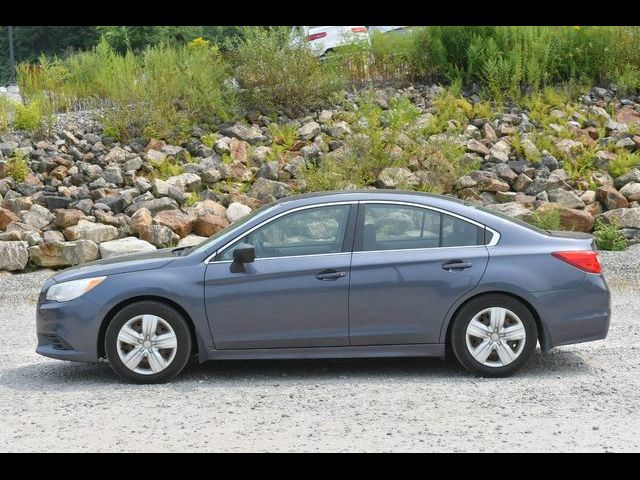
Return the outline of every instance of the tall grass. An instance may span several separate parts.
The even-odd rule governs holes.
[[[26,99],[46,102],[58,111],[100,106],[105,108],[104,120],[107,133],[123,139],[131,135],[181,140],[195,123],[212,123],[237,118],[243,110],[296,114],[328,103],[343,87],[385,83],[405,84],[417,81],[459,82],[463,86],[478,84],[485,95],[493,97],[498,105],[507,97],[518,99],[522,93],[548,95],[550,85],[567,84],[576,93],[575,85],[584,84],[617,84],[623,92],[636,92],[640,86],[640,27],[586,26],[434,26],[416,28],[405,34],[372,34],[371,41],[342,47],[323,60],[316,58],[302,37],[293,42],[289,27],[246,27],[241,35],[225,45],[225,56],[206,41],[193,41],[185,45],[158,44],[136,52],[118,53],[103,39],[91,51],[72,54],[64,58],[41,57],[35,64],[20,64],[18,71],[19,84]],[[532,104],[531,109],[543,124],[548,121],[548,113]],[[238,80],[239,92],[232,86],[232,79]]]
[[[194,122],[208,123],[231,118],[237,105],[233,90],[227,81],[230,76],[230,67],[215,48],[201,42],[177,47],[164,45],[150,46],[137,55],[129,51],[123,55],[114,51],[103,39],[92,51],[75,54],[63,59],[57,58],[50,59],[42,57],[38,65],[21,64],[19,68],[19,81],[22,93],[28,100],[44,93],[53,103],[58,111],[91,106],[105,106],[105,125],[109,133],[121,138],[131,135],[142,135],[147,137],[174,138],[184,136],[184,130]]]

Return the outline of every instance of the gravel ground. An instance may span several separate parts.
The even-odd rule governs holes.
[[[138,386],[121,383],[106,364],[80,364],[50,360],[35,354],[35,304],[39,289],[51,271],[0,276],[0,328],[4,333],[0,349],[0,451],[469,451],[640,451],[640,245],[626,252],[602,253],[602,259],[613,294],[613,319],[607,340],[554,349],[548,354],[537,353],[520,375],[505,379],[478,379],[463,371],[453,360],[407,359],[280,361],[223,361],[189,366],[178,379],[169,385]]]

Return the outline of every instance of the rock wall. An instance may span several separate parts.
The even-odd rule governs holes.
[[[323,157],[336,156],[355,132],[340,107],[320,110],[303,118],[278,120],[294,127],[296,138],[287,148],[287,155],[276,155],[282,143],[267,127],[273,120],[265,117],[252,118],[252,122],[220,125],[213,140],[205,142],[204,129],[195,126],[189,141],[175,146],[162,141],[133,139],[126,145],[102,134],[100,126],[84,113],[60,115],[54,136],[41,138],[18,132],[0,134],[0,270],[20,271],[28,267],[64,267],[112,256],[167,247],[194,245],[229,225],[259,205],[305,190],[304,170],[309,164],[322,164]],[[557,208],[564,228],[590,232],[598,216],[605,222],[615,220],[632,243],[640,241],[640,168],[631,168],[615,179],[606,171],[614,150],[634,152],[640,149],[640,138],[635,132],[640,121],[640,106],[632,99],[618,99],[608,90],[595,88],[570,110],[554,109],[549,114],[558,121],[544,127],[531,119],[527,112],[514,107],[492,113],[491,118],[471,118],[444,136],[464,148],[466,161],[480,166],[444,187],[444,192],[522,219]],[[410,162],[405,166],[390,166],[379,171],[369,188],[427,188],[434,177],[420,162]],[[400,90],[389,88],[376,91],[376,103],[386,111],[392,98],[407,97],[421,114],[412,123],[428,122],[434,116],[433,99],[442,89],[437,86],[416,86]],[[599,169],[590,171],[587,178],[571,179],[568,166],[583,148],[588,146]],[[537,147],[532,136],[541,131],[557,131],[554,148],[563,153],[564,161]],[[11,177],[10,158],[18,156],[27,158],[28,174],[18,182]],[[180,175],[158,175],[158,164],[180,165]],[[390,156],[403,152],[402,145],[391,145]],[[427,145],[433,138],[415,138],[409,140]],[[514,148],[514,137],[519,136],[520,147]],[[349,96],[349,101],[358,100],[358,93]]]

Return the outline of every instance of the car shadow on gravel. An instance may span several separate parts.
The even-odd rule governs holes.
[[[455,378],[475,378],[467,372],[451,357],[444,360],[428,358],[323,359],[305,360],[234,360],[212,361],[202,364],[192,363],[171,383],[177,385],[207,382],[223,384],[241,381],[271,382],[348,380],[366,382],[415,380],[433,382]],[[64,390],[89,390],[106,385],[126,386],[105,363],[97,364],[47,361],[5,370],[0,376],[0,386],[13,389],[33,391]],[[580,355],[574,352],[558,349],[545,354],[537,351],[527,366],[513,378],[539,378],[577,376],[588,374],[592,370]],[[497,381],[507,381],[510,379],[498,379]]]

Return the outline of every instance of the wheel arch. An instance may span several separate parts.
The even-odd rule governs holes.
[[[536,308],[525,298],[512,292],[500,290],[491,290],[480,292],[470,296],[463,301],[454,309],[452,314],[448,316],[444,339],[445,343],[449,344],[450,340],[451,330],[456,316],[461,309],[471,301],[484,296],[498,294],[508,296],[522,303],[531,313],[535,321],[538,332],[538,338],[542,350],[546,352],[550,349],[549,342],[549,335]]]
[[[118,312],[127,306],[132,304],[144,301],[151,301],[161,303],[173,308],[181,314],[187,323],[192,338],[192,342],[194,350],[193,354],[199,354],[203,351],[200,343],[200,339],[196,332],[194,323],[188,312],[179,304],[169,299],[163,297],[151,295],[140,295],[123,300],[111,308],[105,316],[101,323],[98,335],[98,344],[97,346],[98,358],[103,358],[106,356],[105,347],[105,337],[108,326]]]

